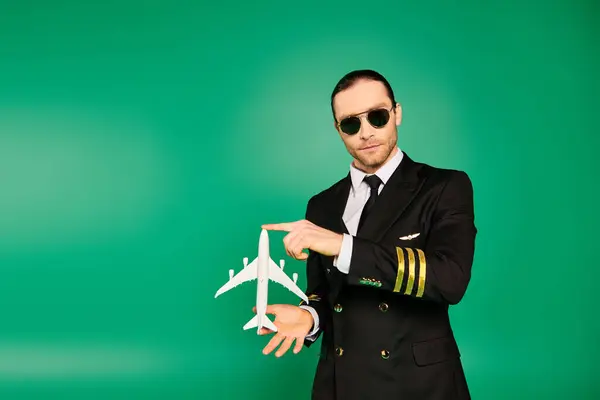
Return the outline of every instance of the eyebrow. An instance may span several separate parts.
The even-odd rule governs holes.
[[[342,119],[361,114],[371,111],[375,109],[385,108],[389,109],[393,106],[389,106],[386,102],[381,102],[363,111],[355,113],[340,116],[339,118],[340,122]]]

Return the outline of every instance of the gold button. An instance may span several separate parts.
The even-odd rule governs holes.
[[[389,357],[389,351],[385,350],[382,350],[381,353],[381,357],[384,359],[388,359]]]
[[[334,307],[334,311],[339,313],[340,312],[342,311],[342,307],[341,304],[336,304]]]
[[[336,348],[336,353],[338,356],[342,356],[343,352],[343,348],[339,347]]]
[[[379,306],[380,311],[385,312],[387,311],[389,307],[387,303],[383,302],[384,303],[380,303]]]

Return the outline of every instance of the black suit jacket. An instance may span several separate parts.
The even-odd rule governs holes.
[[[414,161],[405,153],[402,161],[383,189],[361,231],[354,238],[349,274],[340,273],[332,264],[333,258],[310,251],[307,263],[307,294],[320,319],[321,351],[312,389],[312,400],[413,399],[426,400],[471,399],[460,359],[460,355],[449,320],[448,307],[462,299],[470,280],[476,233],[474,218],[472,183],[465,172],[438,168]],[[311,198],[307,204],[306,219],[324,228],[341,233],[347,233],[342,217],[351,187],[350,175]]]

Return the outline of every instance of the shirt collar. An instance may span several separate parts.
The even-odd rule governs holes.
[[[403,157],[403,152],[398,148],[396,154],[378,170],[375,173],[382,181],[384,185],[385,185],[393,173],[399,165]],[[350,168],[350,173],[352,184],[352,188],[356,191],[361,183],[363,183],[363,180],[366,175],[371,175],[364,172],[358,169],[351,163]]]

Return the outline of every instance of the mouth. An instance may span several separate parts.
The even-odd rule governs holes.
[[[375,149],[379,147],[381,145],[377,144],[373,144],[373,145],[366,146],[360,149],[362,151],[366,151]]]

